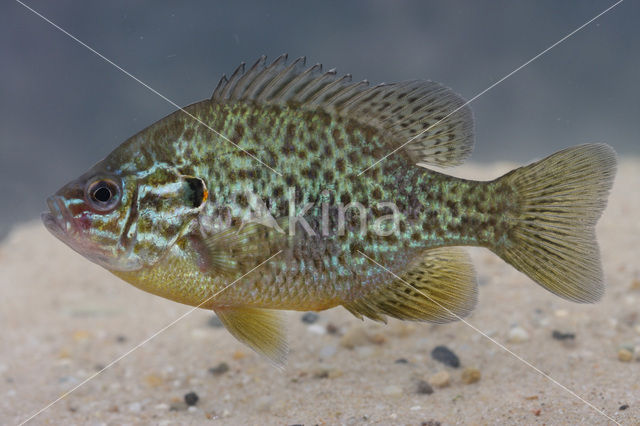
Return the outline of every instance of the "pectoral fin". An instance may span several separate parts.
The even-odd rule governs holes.
[[[203,249],[206,268],[211,271],[225,275],[231,278],[236,278],[257,265],[261,262],[281,249],[286,241],[287,235],[283,233],[274,219],[275,226],[268,226],[271,224],[257,223],[247,223],[231,227],[226,230],[202,239],[200,245]]]
[[[214,309],[216,314],[226,328],[232,335],[258,353],[272,361],[279,368],[283,368],[285,363],[288,351],[284,321],[281,313],[273,310],[244,307],[235,307],[231,308],[222,308]]]

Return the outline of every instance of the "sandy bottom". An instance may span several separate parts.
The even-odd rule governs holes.
[[[609,206],[597,227],[608,288],[604,299],[596,305],[577,305],[550,294],[482,248],[471,250],[480,280],[479,304],[467,321],[514,353],[510,354],[466,324],[430,325],[391,321],[387,326],[357,320],[341,308],[321,312],[313,325],[301,321],[303,313],[289,312],[290,357],[285,371],[279,371],[211,322],[212,313],[196,310],[123,358],[125,354],[191,309],[140,291],[80,257],[50,235],[38,222],[16,228],[0,248],[0,424],[20,423],[119,357],[123,359],[35,417],[31,424],[194,424],[213,422],[220,424],[438,424],[610,424],[609,419],[513,355],[517,355],[621,424],[640,424],[640,267],[637,262],[640,255],[640,161],[622,161]],[[461,366],[455,369],[433,359],[430,352],[438,345],[445,345],[459,357]],[[492,178],[508,168],[504,164],[493,167],[468,166],[457,173],[469,177]],[[423,382],[442,372],[449,376],[449,385],[430,389]],[[462,378],[466,368],[477,368],[481,380],[470,384]],[[183,397],[193,391],[200,397],[196,405],[188,408]],[[553,339],[552,332],[573,333],[575,338]]]

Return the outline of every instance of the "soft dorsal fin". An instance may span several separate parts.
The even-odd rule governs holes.
[[[287,55],[281,55],[268,66],[263,55],[247,72],[243,62],[229,78],[223,76],[213,93],[211,100],[220,103],[228,103],[246,101],[283,106],[292,105],[309,110],[322,109],[381,129],[387,136],[390,149],[394,149],[414,139],[401,149],[412,161],[441,166],[450,166],[462,163],[473,149],[473,122],[470,109],[462,98],[438,83],[421,80],[381,84],[370,88],[368,81],[352,82],[349,74],[339,76],[334,69],[324,72],[320,63],[306,68],[304,57],[287,64]]]
[[[439,323],[454,321],[469,314],[475,306],[477,299],[477,288],[474,270],[468,254],[463,249],[446,247],[427,250],[398,280],[391,275],[389,285],[383,285],[364,296],[343,304],[343,306],[358,318],[365,316],[377,321],[385,321],[385,315],[403,320],[424,321]]]

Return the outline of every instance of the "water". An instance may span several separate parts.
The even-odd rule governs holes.
[[[353,2],[277,3],[247,2],[158,5],[124,2],[57,2],[33,1],[28,4],[178,104],[185,105],[209,97],[222,73],[230,74],[241,61],[251,62],[264,53],[272,59],[286,51],[293,57],[307,55],[310,63],[319,62],[373,83],[421,78],[442,82],[469,99],[612,4],[609,0],[570,3],[549,2],[468,2]],[[174,107],[17,3],[5,2],[0,7],[0,169],[0,238],[17,222],[37,218],[44,205],[44,197],[97,161],[129,136],[173,111]],[[640,33],[634,19],[640,12],[639,3],[625,2],[472,103],[476,119],[476,147],[472,160],[484,162],[508,160],[526,162],[570,145],[600,141],[610,143],[621,155],[639,154],[640,109],[637,71],[640,67]]]

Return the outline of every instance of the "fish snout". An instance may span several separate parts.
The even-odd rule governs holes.
[[[48,230],[56,236],[59,237],[68,233],[77,231],[77,228],[70,213],[63,200],[59,195],[54,195],[47,198],[46,202],[50,210],[41,213],[41,219]]]

